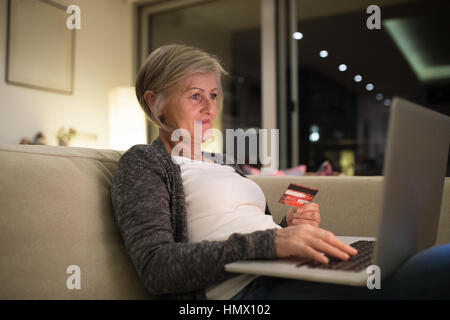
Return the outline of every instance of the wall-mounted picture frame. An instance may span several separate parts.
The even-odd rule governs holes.
[[[8,0],[8,9],[6,59],[6,82],[9,84],[67,94],[73,94],[74,64],[75,32],[66,27],[67,14],[65,6],[44,0]]]

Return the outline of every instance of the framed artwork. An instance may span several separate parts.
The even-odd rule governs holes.
[[[10,84],[68,94],[73,94],[75,32],[66,27],[67,14],[64,6],[45,0],[8,0],[8,7],[6,69],[6,82]]]

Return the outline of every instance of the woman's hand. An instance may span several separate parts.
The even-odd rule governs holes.
[[[286,216],[286,221],[288,226],[307,224],[317,227],[319,227],[320,222],[320,218],[319,205],[316,203],[307,203],[300,207],[291,207],[288,212]]]
[[[349,259],[350,255],[355,255],[358,251],[346,243],[339,240],[332,232],[307,224],[302,224],[276,230],[275,241],[276,256],[279,258],[286,258],[293,257],[310,259],[325,264],[330,260],[321,253],[324,253],[342,260],[346,260]]]

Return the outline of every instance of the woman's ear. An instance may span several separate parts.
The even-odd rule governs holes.
[[[144,92],[144,98],[148,107],[152,113],[155,113],[154,105],[155,99],[155,95],[152,91],[148,90]],[[159,117],[161,113],[161,111],[159,111],[158,114],[155,115],[158,117]]]

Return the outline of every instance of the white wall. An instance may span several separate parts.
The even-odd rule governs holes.
[[[33,138],[38,131],[42,131],[47,137],[47,144],[57,145],[56,134],[60,126],[72,126],[80,132],[97,135],[97,139],[92,139],[79,137],[73,140],[72,146],[80,146],[98,148],[109,148],[108,117],[108,97],[110,89],[119,86],[128,86],[133,85],[134,78],[133,21],[133,8],[131,3],[120,0],[59,0],[55,1],[64,5],[75,4],[81,8],[81,29],[76,31],[74,83],[74,90],[72,95],[61,94],[7,84],[5,80],[7,13],[7,0],[0,0],[0,144],[18,144],[22,137]]]

